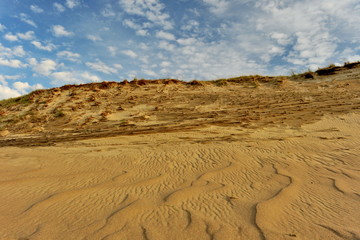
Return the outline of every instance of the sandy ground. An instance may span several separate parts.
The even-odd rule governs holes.
[[[360,113],[349,113],[345,115],[323,117],[321,121],[301,126],[281,126],[249,129],[227,126],[212,126],[182,132],[143,134],[132,136],[123,136],[59,143],[55,146],[18,148],[14,147],[2,147],[0,153],[0,239],[12,239],[177,239],[360,239],[359,221],[360,187]]]
[[[174,80],[138,81],[127,83],[103,83],[64,87],[41,91],[20,99],[0,102],[0,240],[108,240],[113,239],[166,240],[170,239],[221,240],[237,239],[248,240],[289,240],[293,239],[312,240],[360,240],[360,63],[353,67],[340,68],[330,75],[315,75],[311,78],[260,77],[256,76],[223,81],[186,83]]]

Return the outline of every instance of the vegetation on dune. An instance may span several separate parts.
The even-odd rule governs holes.
[[[350,69],[360,65],[360,61],[355,61],[357,62],[346,62],[344,63],[344,67]]]
[[[0,101],[0,107],[4,107],[5,108],[16,105],[27,105],[31,104],[32,100],[36,96],[47,90],[40,89],[42,90],[37,90],[33,91],[28,94],[18,97],[1,100]]]
[[[303,73],[296,74],[295,72],[292,72],[291,79],[300,79],[298,78],[312,79],[316,77],[314,76],[326,76],[334,74],[338,71],[340,71],[344,69],[351,69],[360,66],[360,61],[355,61],[357,62],[344,62],[343,66],[336,66],[335,64],[331,64],[326,67],[320,68],[317,69],[319,70],[313,71],[309,70]]]
[[[0,101],[0,107],[4,107],[4,108],[19,104],[30,104],[30,94],[28,94],[26,95],[14,98],[7,99],[3,100]]]
[[[334,65],[335,64],[330,64],[330,65],[324,68],[321,68],[315,71],[317,74],[317,75],[321,76],[326,75],[331,75],[335,73],[337,71],[341,70],[342,68],[342,67]]]

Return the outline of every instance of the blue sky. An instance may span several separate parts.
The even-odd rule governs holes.
[[[91,82],[131,80],[136,77],[150,79],[163,78],[192,79],[207,80],[253,74],[280,75],[312,69],[327,65],[360,60],[360,0],[354,0],[200,0],[64,0],[0,0],[0,99],[22,95],[36,89]]]

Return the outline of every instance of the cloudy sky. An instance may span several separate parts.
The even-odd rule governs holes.
[[[142,78],[150,79],[161,78],[193,79],[206,80],[252,74],[282,75],[325,66],[332,63],[339,64],[345,61],[360,61],[360,0],[165,0],[0,0],[0,99],[18,96],[39,88],[48,88],[68,84],[104,81],[120,81],[125,79]]]

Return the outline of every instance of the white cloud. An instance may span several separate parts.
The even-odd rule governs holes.
[[[164,49],[170,52],[171,52],[175,49],[175,45],[173,44],[168,43],[170,42],[164,41],[160,41],[158,45],[159,48]]]
[[[139,56],[139,60],[145,64],[149,64],[149,56],[143,55],[141,56]]]
[[[139,24],[137,24],[133,21],[129,19],[125,19],[122,23],[126,26],[130,28],[135,30],[136,31],[136,35],[141,36],[147,36],[148,34],[148,30],[147,30],[143,28],[147,25],[145,23],[145,26],[143,26]]]
[[[31,85],[27,82],[22,82],[18,81],[13,83],[12,88],[7,85],[9,84],[5,81],[1,80],[5,78],[1,75],[0,76],[0,100],[9,98],[18,97],[27,93],[38,89],[42,89],[44,88],[41,84],[37,84]],[[7,77],[13,77],[11,76],[4,76]],[[13,78],[16,79],[18,78]]]
[[[283,33],[274,32],[269,34],[271,38],[276,40],[279,45],[287,45],[291,43],[291,39],[287,34]]]
[[[171,63],[167,61],[162,61],[160,64],[161,67],[165,68],[171,66]]]
[[[57,69],[57,63],[54,61],[50,59],[45,59],[43,60],[39,63],[35,58],[31,58],[30,60],[29,58],[29,63],[32,67],[33,71],[34,71],[39,74],[46,76],[49,76],[54,71]]]
[[[123,54],[132,58],[136,58],[138,56],[134,51],[130,50],[125,50],[121,51]]]
[[[123,69],[123,66],[120,64],[113,64],[114,67],[118,69]]]
[[[257,15],[250,21],[255,21],[255,27],[259,32],[259,34],[269,34],[276,44],[290,48],[284,59],[292,64],[297,65],[301,68],[319,66],[327,64],[335,60],[339,57],[339,48],[341,48],[341,42],[348,42],[359,37],[356,21],[360,22],[360,8],[355,9],[359,2],[355,0],[345,0],[340,2],[335,0],[319,0],[315,2],[308,0],[302,1],[291,1],[287,2],[279,1],[259,1],[256,5],[259,11]]]
[[[108,46],[107,49],[111,55],[111,56],[115,56],[116,55],[118,50],[117,47],[112,46]]]
[[[49,76],[52,79],[51,84],[57,86],[67,84],[79,84],[87,82],[98,82],[102,81],[102,79],[96,75],[90,73],[86,71],[85,72],[69,71],[60,71],[58,72],[54,72]]]
[[[87,62],[86,65],[92,69],[106,74],[112,74],[117,73],[118,70],[114,67],[111,67],[107,65],[98,59],[97,60],[96,62]]]
[[[100,82],[101,80],[98,76],[90,74],[89,72],[85,72],[81,74],[81,77],[87,82]]]
[[[0,23],[0,32],[4,31],[6,28],[3,24]]]
[[[137,24],[133,21],[129,19],[125,19],[125,21],[124,19],[122,23],[124,23],[122,24],[128,27],[136,30],[141,29],[141,26]]]
[[[88,37],[86,38],[94,42],[101,41],[102,41],[102,38],[100,36],[94,35],[88,34],[90,35],[85,36]]]
[[[345,63],[346,61],[349,62],[355,62],[360,61],[360,55],[353,55],[345,57]]]
[[[4,47],[0,42],[0,57],[11,58],[17,56],[17,57],[21,57],[25,55],[26,54],[22,46],[16,46],[11,49],[12,48],[8,48]]]
[[[182,45],[193,45],[197,43],[197,40],[194,38],[181,38],[183,39],[178,39],[177,42]]]
[[[17,90],[21,95],[23,95],[29,92],[39,89],[43,89],[44,87],[40,84],[31,85],[27,82],[20,82],[18,81],[13,83],[13,88]]]
[[[187,31],[196,31],[194,32],[198,31],[198,30],[200,23],[198,21],[191,19],[192,20],[188,20],[185,24],[184,23],[181,27],[182,30]]]
[[[144,69],[143,71],[142,69],[142,73],[143,73],[149,76],[154,77],[158,75],[158,74],[153,71],[148,69]]]
[[[159,30],[156,34],[156,37],[159,38],[169,40],[175,40],[175,36],[172,34],[168,32],[160,31]]]
[[[17,35],[20,39],[27,40],[31,40],[35,38],[34,31],[28,31],[25,33],[17,33]]]
[[[71,52],[69,51],[60,51],[62,52],[58,52],[57,55],[58,57],[62,57],[68,59],[66,60],[72,61],[74,62],[79,61],[80,55],[81,54]]]
[[[66,30],[63,26],[59,25],[53,25],[52,28],[52,32],[54,36],[59,37],[69,37],[73,35],[73,33]]]
[[[13,33],[6,33],[8,34],[4,35],[4,39],[8,40],[9,41],[18,41],[18,37],[17,36],[12,34]]]
[[[17,91],[7,86],[4,86],[0,84],[0,100],[9,98],[18,97],[22,95]]]
[[[22,21],[34,27],[37,27],[36,23],[32,20],[29,18],[29,16],[24,13],[20,13],[19,17],[21,21]]]
[[[88,82],[98,82],[102,81],[102,79],[96,75],[90,73],[86,71],[85,72],[69,71],[62,71],[60,72],[53,72],[50,76],[52,79],[51,84],[54,85],[58,85],[56,86],[67,84],[78,84]]]
[[[26,53],[23,48],[23,46],[17,46],[13,48],[13,55],[15,56],[22,57],[26,55]]]
[[[172,29],[173,25],[168,14],[163,12],[163,11],[165,7],[159,0],[120,0],[119,2],[124,9],[127,13],[133,15],[142,16],[146,18],[150,22],[163,27],[165,29]]]
[[[210,6],[210,11],[218,15],[221,14],[222,14],[226,11],[227,11],[230,5],[229,1],[225,0],[203,0],[204,2],[205,3]]]
[[[0,85],[7,85],[7,84],[5,76],[0,74]]]
[[[157,73],[157,77],[170,77],[187,80],[196,79],[208,80],[213,79],[238,76],[242,74],[262,74],[265,70],[265,65],[259,64],[247,57],[245,52],[235,44],[230,42],[235,40],[233,39],[224,39],[217,41],[209,42],[205,39],[195,38],[185,38],[177,41],[180,45],[171,44],[166,41],[161,41],[157,47],[168,51],[171,53],[158,54],[152,57],[155,64],[158,59],[160,70],[155,70],[157,66],[152,66],[148,68],[144,67],[145,70],[150,69]],[[276,52],[277,48],[272,50]]]
[[[14,57],[22,57],[26,55],[26,53],[23,48],[22,46],[16,46],[11,49],[12,48],[8,48],[4,47],[0,42],[0,66],[5,66],[13,68],[22,68],[28,66],[21,61],[17,59],[14,59]]]
[[[80,1],[78,0],[66,0],[66,3],[65,3],[68,8],[72,9],[80,5]]]
[[[36,48],[47,51],[51,52],[52,51],[57,48],[56,47],[54,44],[50,43],[46,45],[43,45],[41,42],[37,41],[33,41],[30,43],[36,47]]]
[[[116,16],[116,14],[113,9],[111,5],[110,4],[106,4],[104,9],[101,12],[102,16],[107,17],[112,17]]]
[[[7,79],[12,80],[16,80],[20,78],[22,78],[22,76],[20,75],[4,75],[0,74],[0,85],[8,86],[8,82],[6,81]]]
[[[325,32],[323,33],[316,33],[316,36],[309,34],[300,32],[296,34],[297,41],[293,48],[290,52],[287,58],[286,57],[287,61],[296,65],[317,65],[321,66],[321,65],[326,63],[331,57],[335,55],[335,53],[337,46],[335,42],[331,38],[329,34]]]
[[[31,5],[30,7],[31,11],[33,11],[35,13],[42,13],[44,10],[38,6],[36,5]]]
[[[12,76],[6,75],[5,77],[6,79],[15,80],[22,78],[24,77],[21,75],[10,75]]]
[[[141,29],[136,31],[136,35],[141,36],[148,36],[149,35],[148,31],[144,29]]]
[[[53,5],[55,9],[59,12],[64,12],[65,10],[65,8],[62,4],[55,2]]]
[[[149,46],[148,45],[144,43],[140,43],[138,46],[141,50],[145,50],[143,51],[149,50]]]
[[[77,75],[72,72],[67,71],[63,71],[61,72],[54,72],[51,74],[51,78],[53,79],[51,83],[54,85],[74,84],[83,83],[83,82]]]
[[[185,17],[181,30],[185,31],[177,41],[180,46],[172,46],[165,42],[160,42],[158,48],[166,49],[171,52],[170,58],[172,63],[182,67],[182,74],[191,74],[188,70],[192,67],[189,63],[201,58],[201,54],[209,56],[213,55],[207,51],[212,48],[215,52],[230,52],[233,60],[238,58],[253,70],[255,65],[258,69],[256,73],[276,74],[276,64],[292,67],[304,69],[308,66],[323,65],[333,62],[341,56],[346,59],[353,56],[360,55],[358,51],[345,55],[340,54],[345,44],[353,41],[353,45],[360,43],[360,39],[357,24],[360,20],[360,6],[357,0],[345,0],[340,2],[335,0],[306,0],[302,1],[262,0],[254,2],[246,0],[203,0],[204,3],[210,7],[210,11],[215,14],[218,20],[214,24],[207,26],[202,25],[199,32],[199,22],[194,20],[194,28]],[[221,54],[217,57],[219,64],[209,61],[210,67],[205,64],[198,65],[199,69],[209,73],[216,68],[212,65],[219,65],[228,61],[227,57]],[[218,70],[226,76],[235,71],[228,71]],[[185,59],[184,55],[192,55],[191,59]],[[246,73],[238,67],[238,74]],[[229,68],[225,65],[223,69]]]
[[[5,59],[0,57],[0,66],[5,66],[15,68],[20,68],[24,67],[24,65],[20,60],[14,59]]]

